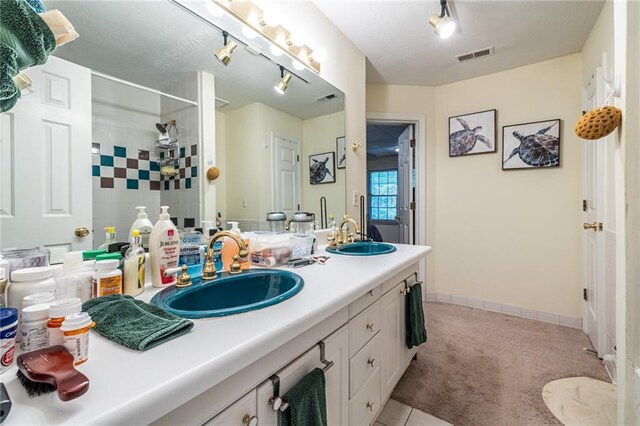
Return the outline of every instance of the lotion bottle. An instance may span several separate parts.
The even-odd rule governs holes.
[[[127,295],[134,296],[141,294],[144,290],[145,280],[145,252],[141,245],[141,236],[139,230],[132,230],[131,245],[125,254],[124,263],[124,276],[123,293]]]
[[[150,237],[149,249],[152,283],[153,287],[162,288],[176,283],[176,275],[165,276],[164,271],[170,268],[175,268],[178,266],[179,254],[179,244],[180,240],[178,231],[171,220],[168,212],[169,206],[161,206],[161,211],[158,222],[155,224]]]
[[[135,208],[138,210],[137,218],[130,229],[129,236],[130,240],[133,236],[133,231],[138,229],[140,236],[142,249],[149,250],[149,239],[153,228],[153,224],[148,218],[145,206],[139,206]]]

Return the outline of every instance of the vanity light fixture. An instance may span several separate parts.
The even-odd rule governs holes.
[[[219,60],[227,67],[230,62],[234,51],[238,46],[236,42],[232,40],[230,41],[228,40],[229,36],[228,32],[224,31],[222,33],[224,41],[224,45],[215,53],[215,57]]]
[[[450,11],[447,4],[447,0],[440,0],[441,10],[440,14],[433,14],[429,20],[429,24],[434,28],[434,32],[442,39],[446,39],[450,37],[454,32],[456,28],[456,22],[451,18]]]
[[[274,87],[275,91],[280,94],[283,95],[286,90],[288,86],[288,84],[292,77],[292,76],[288,71],[285,75],[285,70],[284,66],[280,66],[280,73],[281,77]]]

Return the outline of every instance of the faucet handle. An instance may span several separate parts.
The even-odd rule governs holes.
[[[229,274],[237,274],[241,273],[241,266],[239,262],[240,256],[238,255],[234,255],[232,264],[230,265]]]
[[[187,287],[192,285],[191,276],[188,274],[187,269],[187,265],[182,265],[182,271],[177,280],[177,282],[175,286],[178,288],[182,288]]]

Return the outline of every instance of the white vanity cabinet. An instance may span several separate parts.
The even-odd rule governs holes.
[[[256,426],[260,423],[257,415],[256,398],[256,390],[254,389],[210,420],[205,423],[206,426]]]

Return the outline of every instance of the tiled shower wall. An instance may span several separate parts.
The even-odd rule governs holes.
[[[93,133],[92,138],[93,146],[93,212],[94,248],[104,243],[105,235],[104,228],[108,226],[116,226],[118,241],[127,241],[130,228],[136,218],[136,206],[145,205],[152,223],[157,220],[161,198],[159,169],[155,160],[157,153],[155,146],[158,134],[154,124],[160,121],[161,109],[160,96],[94,76],[92,82]]]
[[[178,152],[174,151],[173,156],[180,157],[180,174],[171,178],[161,176],[161,205],[168,205],[171,217],[177,218],[179,227],[184,227],[184,218],[193,218],[197,227],[200,227],[199,180],[202,172],[199,168],[199,133],[198,108],[180,101],[163,97],[161,101],[161,118],[163,123],[176,119],[179,134],[178,138],[180,147]],[[197,87],[196,74],[194,73],[164,89],[165,92],[190,100],[197,100]],[[163,156],[171,155],[169,151],[158,153]]]

